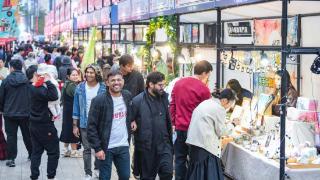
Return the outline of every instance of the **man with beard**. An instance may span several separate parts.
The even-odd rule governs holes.
[[[172,179],[173,169],[173,154],[172,131],[171,121],[170,119],[168,107],[169,104],[167,96],[169,96],[164,92],[165,76],[159,72],[152,72],[147,77],[146,85],[147,85],[146,90],[134,98],[132,103],[133,117],[137,124],[137,131],[135,134],[135,149],[139,152],[140,172],[140,180],[155,179],[158,173],[161,180],[167,180]]]
[[[73,132],[75,136],[79,138],[81,133],[81,137],[84,150],[83,153],[84,166],[86,177],[86,179],[91,179],[92,175],[91,163],[91,148],[87,136],[87,130],[88,118],[89,110],[91,105],[92,99],[98,95],[106,92],[106,86],[101,82],[102,78],[101,71],[99,67],[94,65],[89,65],[85,70],[85,77],[86,81],[83,82],[78,85],[75,91],[74,97],[73,112]],[[95,161],[95,169],[98,169],[97,161]],[[80,130],[78,127],[78,123],[80,123]],[[97,176],[97,172],[93,175]]]
[[[136,126],[133,122],[130,130],[131,122],[131,111],[129,105],[132,99],[130,91],[122,90],[124,84],[124,80],[120,71],[118,70],[109,71],[105,81],[108,87],[108,92],[99,95],[91,101],[92,102],[89,114],[88,131],[88,139],[92,148],[96,151],[96,156],[100,161],[100,180],[111,180],[112,161],[117,169],[119,180],[128,180],[130,177],[130,161],[129,146],[131,130],[135,130]]]

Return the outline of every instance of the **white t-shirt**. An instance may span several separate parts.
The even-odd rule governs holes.
[[[112,126],[109,143],[108,148],[109,149],[117,147],[128,146],[129,146],[128,139],[128,135],[126,122],[127,110],[125,102],[122,96],[118,97],[112,97],[114,106],[113,118],[112,122]]]
[[[86,92],[86,103],[87,117],[88,117],[91,104],[92,99],[97,96],[98,91],[100,87],[100,86],[99,82],[95,87],[91,87],[87,85],[87,82],[85,85],[86,90],[85,88]]]

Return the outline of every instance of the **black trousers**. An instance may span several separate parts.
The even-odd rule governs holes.
[[[32,150],[32,144],[30,139],[29,124],[29,119],[27,118],[20,118],[4,117],[5,121],[5,131],[7,135],[7,149],[8,159],[12,160],[16,159],[17,155],[17,134],[18,128],[19,126],[23,137],[23,139],[24,143],[30,157]]]
[[[140,180],[154,180],[158,174],[160,178],[160,180],[171,180],[173,176],[173,148],[171,144],[170,146],[169,140],[168,142],[158,143],[157,145],[155,142],[150,151],[138,151],[141,165],[141,172],[140,176],[141,176]]]
[[[187,136],[187,131],[178,131],[177,129],[177,138],[174,145],[175,161],[175,180],[185,180],[188,166],[187,168],[188,161],[187,160],[189,148],[185,142],[186,142]]]
[[[39,167],[41,163],[41,157],[45,149],[47,152],[48,157],[47,166],[47,177],[50,178],[54,178],[56,174],[56,171],[60,154],[59,145],[59,139],[57,135],[57,131],[53,123],[47,124],[37,124],[31,123],[30,126],[30,131],[33,148],[31,159],[31,179],[38,179],[40,173],[39,171]]]

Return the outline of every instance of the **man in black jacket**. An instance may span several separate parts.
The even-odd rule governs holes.
[[[30,158],[32,147],[30,139],[30,135],[28,126],[29,122],[30,108],[29,83],[27,77],[23,74],[22,69],[22,63],[19,59],[14,59],[9,62],[10,68],[10,74],[3,81],[0,88],[0,110],[3,114],[5,121],[5,130],[7,135],[7,139],[8,147],[7,145],[8,159],[6,165],[10,167],[15,167],[15,159],[17,156],[17,131],[19,126],[21,131],[25,145],[28,151],[29,157]]]
[[[131,123],[131,110],[129,104],[132,100],[131,93],[126,90],[122,90],[124,82],[121,72],[117,70],[113,70],[107,75],[106,83],[108,87],[106,93],[96,96],[92,101],[89,113],[87,134],[89,143],[96,153],[96,157],[100,160],[100,175],[99,179],[104,180],[110,180],[111,176],[112,162],[115,164],[118,174],[120,180],[128,180],[130,177],[130,160],[129,147],[131,130],[135,130],[136,127],[134,123]]]
[[[146,90],[134,98],[132,103],[133,119],[135,119],[137,126],[137,130],[135,134],[135,149],[139,154],[140,172],[140,179],[143,180],[155,179],[158,173],[160,180],[171,180],[173,172],[173,154],[172,131],[171,121],[170,119],[168,107],[169,104],[168,99],[168,95],[164,92],[165,76],[159,72],[152,72],[147,76],[147,80],[146,82],[147,86]]]
[[[133,69],[134,64],[134,60],[132,56],[128,55],[122,55],[119,60],[119,62],[120,70],[123,75],[124,81],[124,85],[123,89],[125,89],[131,92],[132,96],[133,97],[134,97],[144,91],[144,80],[142,75],[138,72]]]
[[[125,89],[131,92],[133,98],[139,94],[144,91],[145,85],[144,80],[142,74],[137,71],[134,70],[134,60],[132,56],[125,54],[127,55],[122,55],[119,60],[119,66],[124,78],[124,85],[123,89]],[[134,176],[139,177],[139,170],[140,166],[138,160],[140,159],[138,154],[136,150],[134,150],[133,159],[134,162],[133,171]]]
[[[54,101],[58,99],[58,93],[55,85],[50,82],[50,75],[45,75],[42,77],[36,74],[33,79],[33,83],[30,88],[31,102],[30,127],[31,140],[33,146],[31,160],[31,179],[38,179],[39,175],[40,175],[39,168],[41,161],[41,157],[45,149],[47,152],[48,157],[47,170],[47,175],[48,179],[54,179],[56,174],[56,170],[58,165],[59,155],[59,139],[57,135],[57,131],[52,120],[52,115],[48,108],[48,101]],[[40,86],[35,86],[35,82],[40,78],[44,78],[44,84]]]

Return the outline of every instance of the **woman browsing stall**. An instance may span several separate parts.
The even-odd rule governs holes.
[[[193,112],[190,125],[188,130],[188,134],[186,142],[189,146],[190,154],[190,165],[187,174],[188,180],[205,180],[209,179],[222,180],[223,176],[222,169],[220,161],[221,151],[221,137],[230,134],[235,126],[240,124],[240,120],[236,119],[231,123],[226,123],[226,113],[235,103],[236,97],[231,89],[225,89],[215,98],[211,98],[200,103]]]

